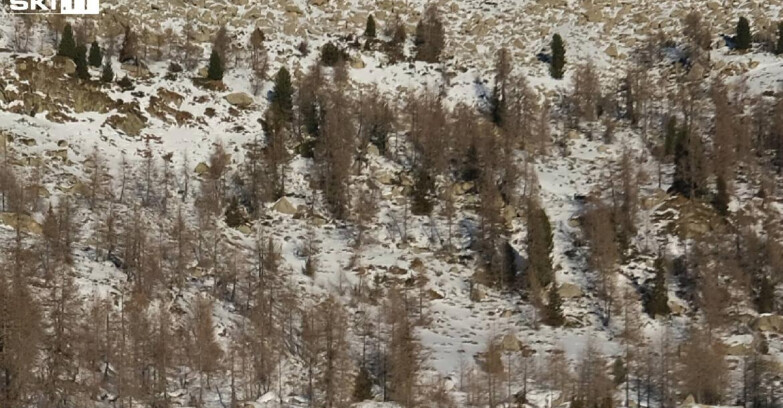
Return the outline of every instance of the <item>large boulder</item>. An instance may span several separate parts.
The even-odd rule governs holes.
[[[474,302],[481,302],[485,299],[487,295],[487,291],[482,285],[478,284],[473,284],[470,294],[470,300]]]
[[[106,120],[106,123],[113,128],[121,131],[128,135],[134,136],[138,136],[145,125],[145,119],[132,112],[129,112],[123,115],[113,115]]]
[[[355,69],[361,69],[365,68],[366,65],[363,60],[359,55],[351,60],[351,67]]]
[[[243,92],[236,92],[225,96],[225,100],[230,104],[237,107],[242,108],[246,108],[250,106],[254,103],[253,97]]]
[[[151,76],[151,74],[149,70],[144,64],[140,63],[136,64],[132,63],[125,63],[121,65],[121,69],[127,73],[131,76],[137,78],[147,78]]]
[[[470,181],[464,182],[457,182],[452,185],[452,194],[459,196],[466,194],[471,191],[475,188],[474,182]]]
[[[513,334],[508,333],[502,339],[501,343],[503,351],[510,352],[517,352],[521,351],[524,347],[523,343]]]
[[[65,74],[70,75],[74,74],[76,70],[76,65],[74,61],[70,58],[62,56],[56,56],[52,58],[52,60],[57,68],[61,69]]]
[[[208,165],[204,162],[199,162],[201,163],[198,163],[194,170],[194,171],[197,175],[201,176],[207,173],[210,169]]]
[[[19,229],[23,232],[38,235],[42,234],[42,226],[30,216],[26,214],[20,214],[5,212],[0,214],[0,223],[4,224],[15,229]]]
[[[558,292],[561,298],[566,299],[577,298],[583,296],[583,292],[581,288],[573,283],[563,282],[558,288]]]
[[[378,183],[385,185],[391,185],[395,184],[396,180],[396,178],[393,174],[389,172],[384,171],[382,172],[376,173],[375,178]]]
[[[297,209],[286,197],[282,197],[273,205],[272,209],[283,214],[293,215],[297,213]]]
[[[753,327],[757,330],[763,332],[772,332],[783,333],[783,316],[770,314],[764,314],[759,316],[753,324]]]

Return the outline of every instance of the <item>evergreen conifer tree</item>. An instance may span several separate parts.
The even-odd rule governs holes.
[[[657,315],[667,316],[670,312],[668,304],[668,289],[667,289],[665,273],[666,273],[662,257],[655,260],[655,275],[653,281],[653,286],[646,300],[645,309],[649,316],[654,318]]]
[[[776,46],[775,50],[775,54],[779,55],[783,54],[783,22],[779,22],[778,25],[778,30]]]
[[[749,21],[744,17],[740,17],[737,23],[736,30],[735,45],[738,50],[746,50],[750,48],[752,39],[751,34]]]
[[[757,303],[759,313],[772,313],[775,311],[774,304],[774,290],[775,292],[774,285],[766,275],[761,279]]]
[[[372,14],[370,14],[367,19],[365,33],[364,32],[365,37],[370,38],[375,38],[376,36],[376,24],[374,18]]]
[[[106,83],[111,83],[114,79],[114,73],[111,64],[111,60],[109,59],[108,58],[103,66],[101,77],[101,82]]]
[[[562,326],[565,321],[562,310],[562,299],[559,294],[557,287],[557,283],[553,280],[548,293],[548,301],[545,312],[545,323],[550,326],[557,327]]]
[[[208,71],[207,76],[209,80],[215,81],[219,81],[223,79],[223,72],[222,63],[219,55],[217,51],[213,49],[209,60]]]
[[[713,205],[717,212],[723,216],[727,215],[728,211],[728,206],[730,199],[727,184],[723,176],[718,176],[716,184],[717,184],[717,191],[713,201]]]
[[[430,174],[430,172],[422,168],[415,172],[412,193],[411,212],[415,215],[428,215],[432,212],[433,204],[430,198],[431,193],[434,187],[434,182]]]
[[[554,34],[551,44],[552,59],[551,60],[550,73],[553,78],[558,79],[562,79],[564,74],[564,67],[566,62],[565,55],[565,50],[563,40],[559,34]]]
[[[369,371],[365,367],[361,367],[355,379],[354,383],[353,398],[354,402],[360,402],[372,399],[373,398],[372,389],[372,380]]]
[[[66,24],[63,30],[62,36],[58,48],[58,56],[64,56],[70,58],[75,61],[77,57],[76,48],[76,44],[74,39],[72,27],[70,24]]]
[[[340,51],[336,45],[332,42],[328,42],[322,47],[321,52],[321,61],[323,65],[330,67],[336,66],[340,59]]]
[[[528,205],[529,210],[527,243],[528,245],[528,273],[534,274],[541,287],[549,285],[553,280],[553,269],[551,255],[553,244],[553,235],[550,222],[545,212],[538,203],[534,202]]]
[[[76,49],[76,56],[75,60],[76,66],[75,76],[80,79],[84,79],[85,80],[90,78],[88,67],[87,58],[87,51],[86,46],[82,45],[78,45]]]
[[[434,3],[426,7],[423,16],[416,28],[416,33],[414,41],[416,48],[416,59],[423,62],[434,63],[438,62],[445,45],[445,29],[440,12]]]
[[[474,144],[471,144],[466,153],[464,158],[460,176],[463,181],[474,181],[478,179],[481,172],[479,164],[478,151]]]
[[[279,115],[279,117],[285,121],[289,121],[291,119],[293,104],[292,100],[293,90],[290,74],[285,67],[281,67],[275,77],[271,106],[274,112]]]
[[[102,63],[103,58],[102,57],[102,52],[100,47],[97,41],[93,41],[90,48],[89,53],[89,57],[88,61],[90,66],[96,67],[100,67]]]

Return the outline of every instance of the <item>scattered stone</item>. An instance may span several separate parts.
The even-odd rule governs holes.
[[[421,274],[425,272],[426,272],[426,268],[423,262],[420,258],[416,257],[410,264],[410,269],[414,270],[416,272]]]
[[[377,180],[380,184],[387,185],[391,185],[395,184],[396,177],[392,174],[384,171],[384,172],[377,173],[375,176],[376,182]]]
[[[366,65],[360,55],[351,60],[351,67],[355,69],[361,69],[365,68]]]
[[[564,282],[558,288],[558,292],[561,298],[565,299],[578,298],[583,296],[583,292],[580,287],[572,283]]]
[[[408,270],[395,265],[389,268],[389,272],[395,275],[404,275],[408,274]]]
[[[453,184],[452,189],[452,194],[459,196],[464,195],[468,193],[474,189],[475,185],[471,180],[466,182],[457,182]]]
[[[667,304],[670,310],[672,315],[677,316],[679,316],[685,313],[686,309],[684,305],[683,305],[678,302],[671,300],[669,300]]]
[[[31,138],[25,138],[21,137],[17,139],[18,142],[27,146],[36,146],[37,144],[36,140]]]
[[[474,284],[471,291],[470,296],[470,300],[474,302],[479,302],[483,301],[486,297],[487,296],[486,291],[482,286],[478,284]]]
[[[427,297],[431,300],[440,300],[445,298],[445,296],[439,292],[433,289],[429,289],[426,291]]]

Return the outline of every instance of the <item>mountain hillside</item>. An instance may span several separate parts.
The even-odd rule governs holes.
[[[0,10],[0,407],[484,407],[577,408],[715,406],[778,407],[783,370],[783,262],[781,246],[783,135],[783,31],[780,1],[381,0],[179,1],[132,4],[124,0],[103,0],[98,16],[16,15]]]

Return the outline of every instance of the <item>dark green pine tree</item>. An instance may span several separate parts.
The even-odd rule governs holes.
[[[431,195],[434,188],[434,182],[429,171],[423,167],[414,172],[414,182],[412,188],[411,211],[413,215],[428,215],[432,212],[433,206]]]
[[[462,180],[468,182],[477,180],[479,178],[481,171],[479,164],[478,151],[474,144],[471,144],[466,153],[465,157],[461,171],[461,175]]]
[[[557,283],[553,280],[548,293],[548,302],[546,306],[544,323],[553,327],[558,327],[563,325],[565,321],[562,310],[562,299],[559,294],[557,287]]]
[[[90,79],[87,60],[87,48],[83,45],[79,45],[76,49],[76,56],[75,60],[76,68],[75,75],[77,78],[85,80]]]
[[[670,312],[668,304],[668,293],[665,274],[666,273],[663,259],[659,257],[655,262],[655,274],[652,285],[652,288],[645,302],[645,310],[649,316],[654,318],[656,315],[667,316]]]
[[[720,215],[725,216],[728,214],[728,205],[730,201],[730,198],[727,184],[725,180],[722,176],[718,176],[716,184],[717,190],[716,194],[713,200],[713,205],[715,209]]]
[[[75,61],[77,57],[76,44],[74,39],[72,27],[70,24],[66,24],[63,30],[60,43],[58,47],[58,51],[57,55],[66,57],[70,58]]]
[[[775,311],[774,298],[775,294],[774,293],[775,290],[774,285],[766,275],[761,279],[757,303],[759,313],[772,313]]]
[[[752,39],[751,34],[749,21],[744,17],[740,17],[737,23],[736,30],[735,45],[738,50],[746,50],[750,48]]]
[[[102,63],[103,58],[102,57],[102,52],[100,47],[97,41],[93,41],[90,48],[88,61],[90,66],[96,67],[100,67]]]
[[[219,55],[218,51],[213,49],[210,56],[207,75],[207,79],[214,81],[221,81],[223,78],[223,71],[222,62]]]
[[[671,115],[667,118],[665,123],[664,146],[664,152],[667,156],[673,154],[677,143],[678,131],[678,126],[676,116]]]
[[[528,253],[528,273],[534,274],[537,281],[542,288],[554,281],[551,256],[553,245],[553,235],[550,223],[546,213],[538,203],[532,202],[528,206],[529,210],[528,221],[527,241]]]
[[[321,61],[324,66],[333,67],[339,62],[341,57],[339,48],[332,42],[327,42],[329,43],[324,44],[321,50]]]
[[[779,22],[778,25],[777,44],[776,42],[775,53],[776,55],[780,55],[783,54],[783,22]]]
[[[364,366],[362,366],[356,376],[354,383],[353,398],[354,402],[360,402],[373,399],[372,387],[373,385],[370,373]]]
[[[509,241],[506,239],[502,245],[503,254],[502,252],[503,260],[503,283],[505,287],[510,288],[517,284],[517,264],[516,259],[517,253]]]
[[[550,71],[551,76],[556,79],[561,79],[563,78],[565,63],[566,65],[564,42],[559,34],[554,34],[551,43],[551,54],[552,52]]]
[[[308,257],[302,270],[302,273],[306,276],[312,278],[315,276],[316,270],[316,263],[313,257]]]
[[[101,82],[106,83],[111,83],[114,79],[114,73],[111,64],[111,60],[109,59],[108,58],[103,66],[101,77]]]
[[[236,228],[245,223],[246,221],[240,207],[237,197],[232,197],[229,202],[229,204],[225,212],[225,221],[227,226],[232,228]]]
[[[365,33],[364,32],[365,37],[370,38],[375,38],[376,36],[376,23],[372,14],[370,14],[367,19]]]
[[[290,74],[285,67],[281,67],[275,76],[273,92],[271,100],[271,107],[275,113],[284,121],[290,121],[292,116],[293,102],[292,103],[293,89]]]

